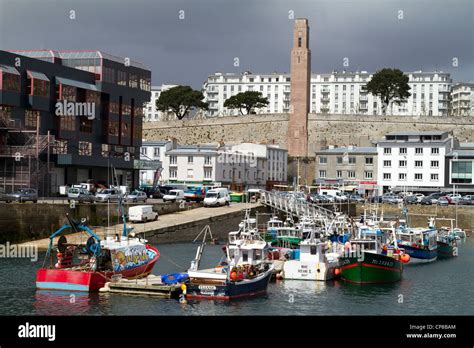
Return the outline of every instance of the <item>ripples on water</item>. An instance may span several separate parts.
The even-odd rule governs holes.
[[[405,267],[402,282],[390,284],[356,285],[340,281],[320,282],[294,281],[278,281],[269,285],[267,295],[252,299],[228,302],[212,301],[191,301],[186,305],[182,305],[173,299],[160,299],[143,296],[133,296],[101,293],[91,294],[74,292],[35,291],[35,273],[42,263],[44,254],[40,255],[39,261],[33,263],[25,259],[0,259],[0,315],[199,315],[470,315],[474,314],[474,301],[472,300],[474,279],[474,237],[459,246],[459,257],[428,264],[409,265]],[[174,273],[186,270],[195,255],[196,245],[190,243],[158,245],[162,256],[154,269],[154,274]],[[200,267],[213,267],[219,260],[222,255],[222,246],[208,245]],[[403,303],[399,303],[402,294]]]

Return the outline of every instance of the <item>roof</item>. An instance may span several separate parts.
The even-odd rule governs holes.
[[[368,154],[372,154],[376,155],[377,153],[377,148],[375,147],[355,147],[351,149],[347,147],[338,147],[331,149],[327,149],[316,151],[316,154]]]
[[[13,67],[1,64],[0,65],[0,71],[1,71],[12,74],[16,75],[20,75],[20,73]]]
[[[409,135],[407,136],[414,135],[442,135],[449,132],[443,131],[395,131],[397,132],[392,132],[385,134],[388,135],[393,135],[397,136],[398,135]]]
[[[117,62],[123,64],[124,62],[124,58],[118,57],[99,50],[38,50],[14,50],[8,51],[32,58],[41,59],[43,60],[47,59],[53,62],[54,58],[69,59],[101,59],[101,58]],[[130,66],[132,66],[146,70],[150,70],[146,66],[139,62],[130,60]]]
[[[168,140],[159,140],[157,141],[142,141],[142,146],[162,146],[167,145],[165,144],[172,142]]]
[[[209,145],[178,145],[178,148],[172,149],[166,152],[167,155],[179,155],[177,154],[184,155],[193,155],[206,154],[210,155],[213,154],[217,154],[218,147],[217,146]]]
[[[42,73],[29,70],[27,70],[27,73],[29,77],[35,79],[45,81],[50,81],[48,77],[44,74]]]
[[[445,156],[448,157],[453,157],[457,156],[459,159],[459,157],[468,158],[474,158],[474,149],[462,149],[456,148],[458,149],[454,149]]]

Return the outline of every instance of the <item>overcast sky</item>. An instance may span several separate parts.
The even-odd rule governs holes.
[[[199,89],[207,76],[217,71],[228,72],[251,71],[255,73],[288,72],[293,23],[289,16],[308,18],[310,27],[310,47],[312,51],[312,71],[320,74],[344,69],[343,60],[347,56],[349,64],[348,71],[365,70],[372,72],[383,67],[397,67],[404,71],[429,71],[440,70],[451,73],[454,81],[474,81],[474,0],[327,0],[129,0],[0,0],[0,49],[96,49],[142,62],[151,69],[153,85],[168,84],[188,84]],[[75,10],[76,19],[70,20],[70,10]],[[233,66],[236,56],[241,66]],[[458,67],[452,66],[457,59]]]

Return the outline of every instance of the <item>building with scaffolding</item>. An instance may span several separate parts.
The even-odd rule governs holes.
[[[143,106],[150,98],[151,72],[142,64],[98,51],[65,51],[37,50],[33,51],[0,51],[0,185],[7,193],[21,187],[32,187],[37,189],[41,195],[47,196],[57,194],[60,186],[76,184],[90,180],[106,185],[112,184],[138,187],[138,170],[134,168],[135,161],[139,159],[142,136]]]

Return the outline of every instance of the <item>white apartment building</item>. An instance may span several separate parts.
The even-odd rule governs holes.
[[[377,182],[379,186],[379,193],[386,192],[390,190],[397,191],[405,190],[410,191],[437,190],[445,186],[445,155],[450,152],[453,146],[453,139],[447,132],[439,131],[427,131],[413,132],[407,131],[405,132],[394,132],[386,134],[383,140],[377,141],[377,153],[378,157],[377,166]]]
[[[224,105],[225,100],[239,92],[252,91],[258,91],[270,101],[266,108],[258,109],[255,113],[286,113],[290,111],[290,74],[284,73],[262,74],[254,74],[247,72],[240,74],[219,72],[209,76],[203,87],[204,98],[209,104],[208,116],[218,116],[239,115],[239,110],[228,110]],[[310,96],[311,102],[310,113],[382,115],[382,104],[379,98],[367,93],[363,88],[373,75],[367,71],[353,72],[333,72],[329,74],[312,74]],[[452,82],[449,73],[416,71],[408,73],[411,96],[408,98],[407,102],[400,105],[393,104],[386,114],[396,115],[448,116],[450,86]]]
[[[163,163],[162,182],[170,182],[192,184],[219,184],[227,186],[234,190],[244,190],[250,188],[264,188],[276,183],[286,182],[287,170],[287,150],[271,145],[253,144],[245,143],[222,147],[207,144],[197,145],[179,145],[166,151]]]
[[[153,163],[151,162],[156,162],[155,168],[151,169],[140,169],[140,185],[152,185],[157,174],[157,170],[161,170],[164,160],[166,151],[172,148],[172,141],[150,141],[142,140],[142,146],[140,149],[140,159],[142,163],[142,167],[152,167],[147,165]],[[160,168],[156,169],[158,167],[158,163]]]
[[[474,83],[457,83],[452,86],[451,93],[451,114],[454,116],[474,116]]]
[[[144,107],[144,122],[168,120],[170,114],[156,110],[156,101],[160,98],[161,92],[177,86],[178,85],[164,85],[159,86],[151,86],[151,96],[150,102],[146,103]]]

